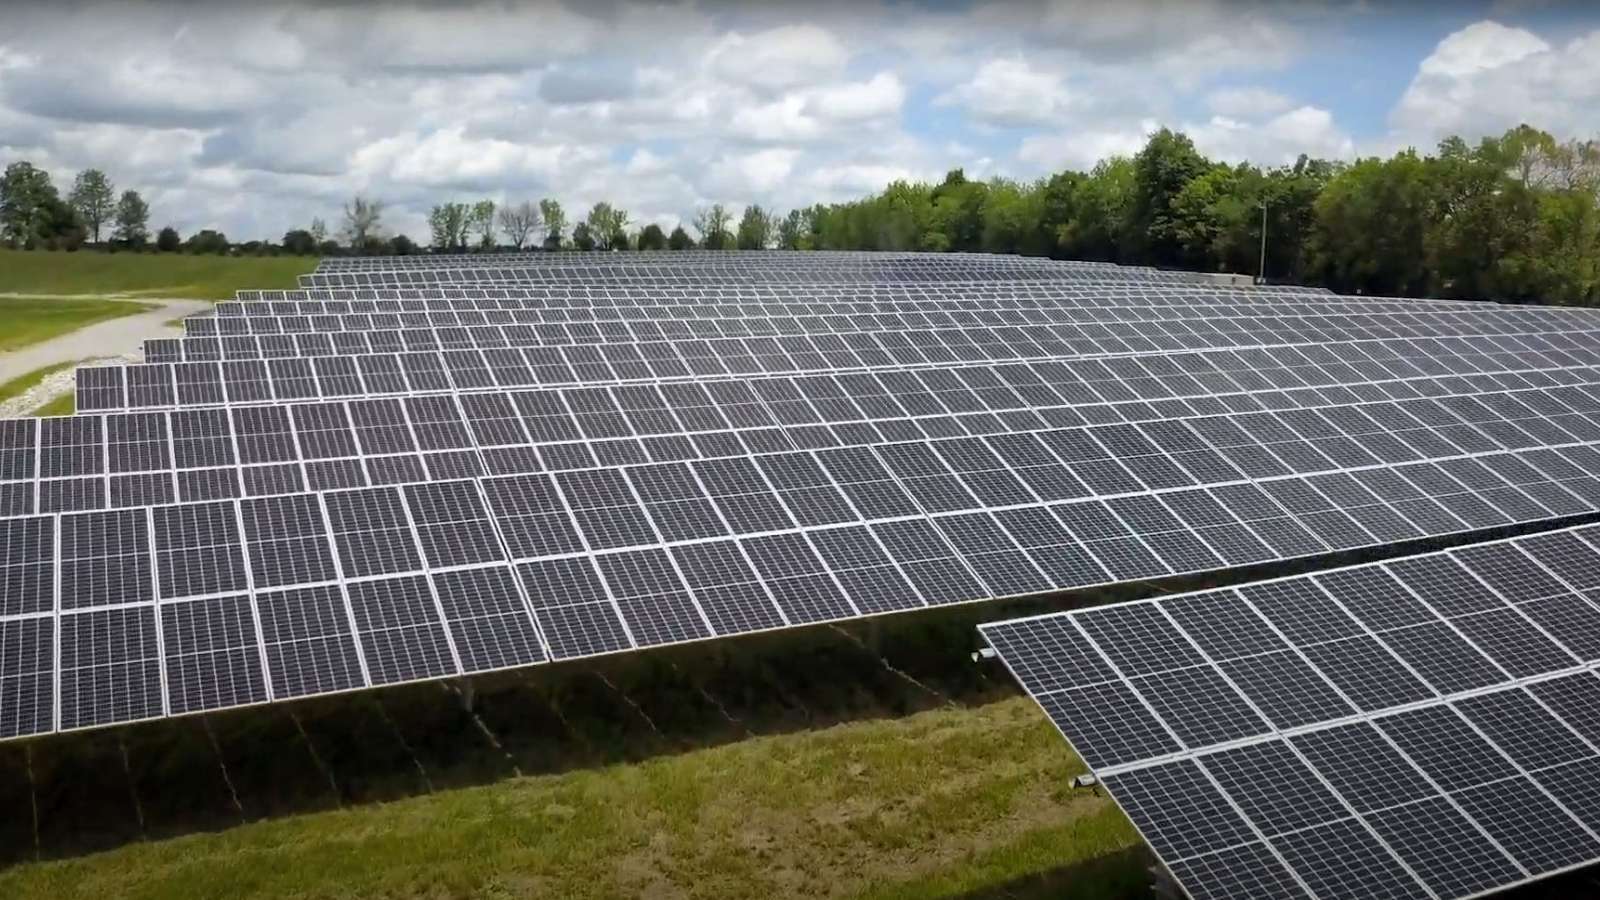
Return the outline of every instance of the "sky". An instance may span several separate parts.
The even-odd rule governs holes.
[[[426,210],[444,201],[560,199],[574,220],[599,199],[669,228],[712,202],[783,209],[865,195],[898,178],[934,180],[958,166],[970,176],[1029,179],[1136,150],[1156,127],[1181,128],[1212,158],[1274,166],[1303,153],[1342,159],[1432,146],[1449,133],[1473,139],[1527,122],[1565,139],[1600,135],[1600,6],[1540,0],[1437,2],[1062,0],[1058,2],[642,3],[625,0],[433,3],[93,2],[6,3],[0,33],[0,165],[24,158],[48,170],[64,191],[79,168],[101,167],[119,187],[139,189],[152,206],[152,227],[221,228],[234,240],[273,239],[320,216],[336,232],[343,202],[358,192],[385,202],[384,229],[427,240]]]

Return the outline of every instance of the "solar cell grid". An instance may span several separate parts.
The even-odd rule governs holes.
[[[1518,614],[1551,598],[1513,601],[1493,581],[1479,581],[1455,560],[1532,562],[1539,552],[1585,553],[1595,549],[1578,528],[1416,557],[1213,591],[980,626],[984,635],[1081,753],[1193,896],[1229,896],[1242,885],[1280,881],[1285,870],[1313,896],[1463,896],[1591,862],[1600,851],[1593,792],[1577,780],[1600,760],[1600,679],[1592,672],[1600,657],[1574,655],[1563,645],[1596,625],[1571,624],[1551,635]],[[1234,834],[1243,820],[1251,831],[1233,841],[1242,848],[1265,838],[1268,852],[1237,853],[1229,865],[1197,862],[1223,849],[1172,841],[1167,822],[1185,821],[1190,832]],[[1176,686],[1150,690],[1140,660],[1199,657]],[[1155,805],[1148,794],[1197,762],[1211,777],[1203,784],[1190,780]],[[1461,612],[1488,604],[1470,597],[1458,609],[1433,605],[1459,588],[1496,601],[1487,611]],[[1328,604],[1349,600],[1368,614],[1347,622],[1334,616]],[[1542,578],[1592,609],[1556,572],[1541,569]],[[1263,713],[1272,727],[1258,728],[1245,713]],[[1493,627],[1462,626],[1492,616]]]

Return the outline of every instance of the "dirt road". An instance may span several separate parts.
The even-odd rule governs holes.
[[[171,320],[211,309],[211,302],[196,300],[145,298],[127,298],[126,302],[153,305],[154,309],[92,324],[76,331],[5,353],[0,353],[0,384],[42,368],[68,362],[124,357],[140,358],[143,340],[179,335],[182,331],[168,324]],[[0,404],[0,416],[22,415],[63,392],[62,380],[69,389],[72,383],[71,370],[46,379],[42,384],[18,397]]]

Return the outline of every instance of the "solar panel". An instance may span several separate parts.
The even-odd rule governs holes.
[[[1570,582],[1562,572],[1593,573],[1600,564],[1600,528],[1585,526],[1343,569],[979,626],[983,635],[1099,778],[1191,896],[1470,896],[1590,864],[1600,857],[1600,807],[1592,775],[1600,764],[1600,607],[1584,591],[1593,574]]]
[[[1600,441],[1600,344],[1585,312],[1340,296],[1321,291],[1196,286],[1171,273],[1010,257],[834,254],[644,254],[626,258],[537,255],[328,263],[303,291],[250,291],[189,322],[190,337],[150,345],[152,364],[84,373],[78,417],[0,425],[0,528],[16,536],[0,616],[25,652],[0,658],[0,678],[15,678],[17,703],[0,702],[0,723],[17,736],[391,684],[940,605],[1235,566],[1590,512],[1600,503],[1593,444]],[[1264,715],[1313,720],[1345,696],[1311,692],[1310,663],[1282,648],[1231,664],[1230,677],[1277,690],[1272,706],[1188,715],[1184,697],[1226,695],[1216,677],[1153,670],[1139,677],[1190,736],[1248,733]],[[1480,609],[1468,626],[1493,630],[1502,664],[1544,665],[1550,649]],[[1419,670],[1473,684],[1484,674],[1414,621]],[[101,684],[53,663],[70,631],[125,695],[105,703]],[[1584,610],[1562,594],[1525,600],[1545,622],[1584,622]]]

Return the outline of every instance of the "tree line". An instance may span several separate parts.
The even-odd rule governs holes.
[[[46,172],[25,160],[8,164],[0,178],[0,245],[13,249],[74,251],[89,246],[110,250],[206,253],[265,252],[273,246],[259,240],[242,245],[232,244],[222,232],[204,228],[184,240],[173,226],[162,227],[153,237],[150,232],[150,206],[137,189],[117,192],[110,178],[102,170],[90,168],[78,173],[64,198]]]
[[[428,212],[428,248],[383,229],[384,202],[361,195],[346,203],[338,236],[319,219],[284,234],[282,241],[232,245],[218,232],[204,230],[184,241],[169,227],[156,236],[157,249],[223,253],[396,254],[534,249],[592,251],[722,249],[982,251],[1261,275],[1268,281],[1323,285],[1340,292],[1600,305],[1600,141],[1560,141],[1525,124],[1474,144],[1452,136],[1427,155],[1413,149],[1349,162],[1301,157],[1291,165],[1268,167],[1210,161],[1182,133],[1161,129],[1134,155],[1104,159],[1087,172],[1067,170],[1034,181],[969,179],[957,168],[937,183],[896,181],[870,197],[776,213],[751,204],[737,218],[721,203],[709,205],[669,232],[654,222],[637,227],[626,210],[603,200],[573,221],[557,199],[498,204],[488,199],[439,203]],[[23,161],[8,166],[0,186],[0,240],[12,246],[73,249],[108,229],[110,247],[144,248],[150,209],[134,190],[117,197],[107,177],[95,169],[80,173],[66,199],[59,198],[47,174]]]
[[[1442,141],[1432,155],[1410,150],[1347,162],[1300,157],[1293,165],[1266,167],[1210,161],[1181,133],[1161,129],[1134,156],[1105,159],[1088,172],[1064,171],[1030,183],[1001,179],[974,182],[955,169],[938,184],[895,182],[873,196],[850,202],[815,206],[790,214],[777,231],[781,247],[839,249],[987,251],[1263,275],[1267,280],[1327,286],[1339,292],[1600,305],[1600,140],[1558,142],[1551,135],[1524,125],[1473,145],[1456,136]]]
[[[66,198],[62,197],[47,173],[24,160],[8,164],[0,178],[0,241],[13,248],[75,249],[90,240],[99,245],[103,235],[119,246],[140,247],[148,242],[149,205],[136,190],[127,190],[118,195],[110,179],[99,169],[88,169],[78,173]]]

